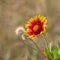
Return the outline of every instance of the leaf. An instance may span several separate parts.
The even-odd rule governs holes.
[[[58,55],[60,55],[60,47],[58,50]]]
[[[60,60],[60,58],[57,58],[57,60]]]
[[[50,51],[46,48],[44,49],[47,55],[50,56]]]
[[[54,60],[57,60],[58,53],[58,49],[56,47],[52,47],[51,55]]]

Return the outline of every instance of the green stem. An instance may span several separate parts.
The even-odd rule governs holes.
[[[48,43],[46,39],[46,36],[43,35],[45,43],[47,49],[49,50]],[[49,59],[49,60],[53,60],[53,59],[50,54]]]
[[[43,35],[45,43],[47,49],[49,49],[48,44],[48,43],[45,36]]]

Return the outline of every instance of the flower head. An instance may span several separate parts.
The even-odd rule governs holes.
[[[25,34],[29,37],[33,39],[34,38],[38,36],[38,35],[43,33],[46,29],[47,25],[47,21],[46,17],[42,16],[38,15],[40,16],[36,16],[30,19],[29,20],[25,26],[26,28]]]

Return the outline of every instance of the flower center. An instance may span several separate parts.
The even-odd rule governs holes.
[[[37,26],[36,24],[33,28],[33,31],[37,31],[39,28],[38,24]]]

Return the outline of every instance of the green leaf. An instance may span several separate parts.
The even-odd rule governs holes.
[[[60,47],[58,50],[58,55],[60,55]]]
[[[50,52],[46,47],[44,50],[48,56],[50,56]]]
[[[60,60],[60,58],[57,58],[57,60]]]
[[[54,60],[57,60],[58,53],[58,49],[56,47],[52,47],[51,55]]]

